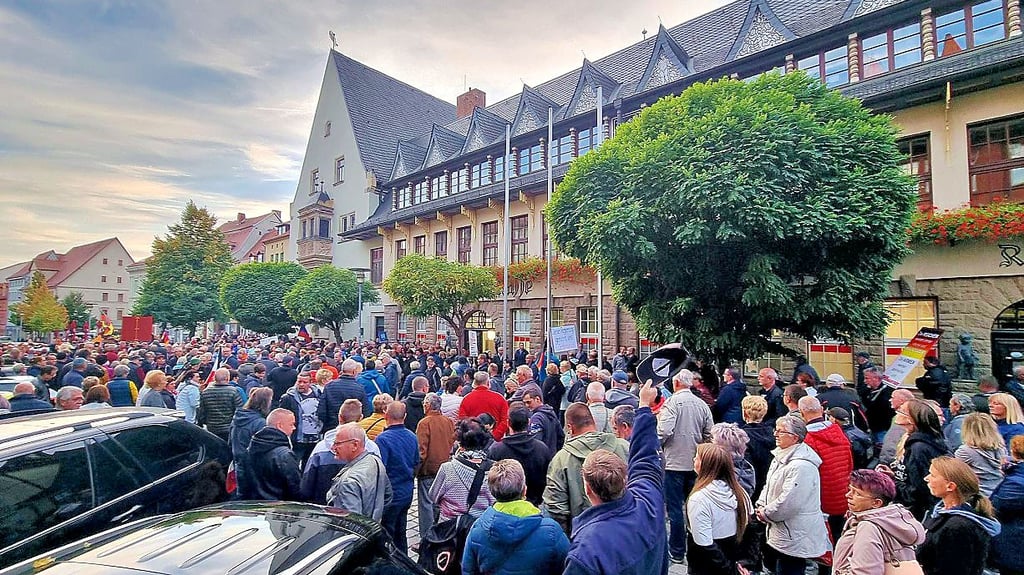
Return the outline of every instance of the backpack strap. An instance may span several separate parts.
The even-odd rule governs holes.
[[[486,459],[476,466],[476,472],[469,492],[467,496],[467,513],[469,513],[473,506],[474,506],[482,488],[484,477],[493,464],[492,460]]]

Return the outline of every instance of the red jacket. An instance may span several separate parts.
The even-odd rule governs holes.
[[[821,489],[821,507],[823,512],[830,515],[844,515],[849,508],[845,497],[849,487],[849,478],[853,468],[852,452],[850,443],[840,426],[829,423],[822,427],[823,421],[808,424],[808,433],[804,442],[815,451],[823,461],[819,469]]]
[[[508,417],[509,411],[507,402],[502,395],[483,387],[477,387],[464,397],[458,413],[460,419],[475,417],[483,413],[487,413],[494,417],[496,423],[492,433],[496,441],[501,441],[508,429]]]

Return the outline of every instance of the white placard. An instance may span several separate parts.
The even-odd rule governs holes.
[[[478,340],[480,331],[468,330],[468,334],[469,352],[470,356],[477,356],[479,353],[479,344]]]
[[[577,350],[579,346],[579,340],[575,325],[566,325],[558,327],[552,327],[550,337],[551,345],[551,349],[554,353],[558,353]]]

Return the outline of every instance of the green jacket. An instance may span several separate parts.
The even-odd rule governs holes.
[[[584,492],[581,470],[584,460],[589,454],[598,449],[608,450],[620,457],[624,462],[628,462],[629,445],[626,441],[618,438],[612,433],[592,431],[566,440],[563,448],[556,453],[549,466],[543,500],[545,506],[550,516],[560,524],[567,535],[571,532],[571,520],[592,505]]]

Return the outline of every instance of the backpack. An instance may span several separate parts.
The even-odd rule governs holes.
[[[475,519],[470,513],[481,491],[484,479],[493,462],[485,459],[477,468],[467,498],[467,514],[437,522],[421,538],[418,565],[433,575],[450,575],[461,574],[461,562],[467,538]]]

